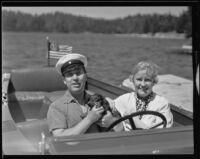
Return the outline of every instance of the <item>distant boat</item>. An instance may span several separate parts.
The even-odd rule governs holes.
[[[180,47],[171,48],[170,52],[172,53],[179,54],[192,55],[192,45],[188,44],[183,44],[182,47],[178,46]]]
[[[192,54],[192,45],[182,45],[182,49],[183,53]]]

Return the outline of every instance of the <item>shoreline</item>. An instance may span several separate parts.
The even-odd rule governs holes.
[[[115,34],[109,33],[111,34],[97,33],[87,32],[83,32],[81,33],[63,33],[66,34],[97,34],[108,35],[112,35],[120,37],[133,37],[148,38],[152,38],[169,39],[187,39],[186,36],[187,35],[183,33],[169,32],[166,33],[162,32],[158,32],[154,34],[150,33],[129,33],[125,34],[121,33],[122,34],[113,33]],[[56,33],[54,32],[32,32],[16,31],[3,31],[2,34],[11,33],[21,33],[25,34],[24,33],[28,34],[37,33],[42,33],[51,34],[49,35]],[[64,34],[59,32],[56,34]],[[191,40],[191,38],[188,38],[188,40]]]

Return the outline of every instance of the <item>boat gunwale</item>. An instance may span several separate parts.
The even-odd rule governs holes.
[[[178,132],[193,131],[193,126],[191,125],[187,125],[189,126],[179,127],[166,128],[160,129],[151,129],[141,130],[133,131],[125,132],[127,131],[119,132],[113,132],[99,133],[95,133],[80,135],[76,135],[67,137],[63,136],[59,137],[48,136],[48,140],[54,142],[63,142],[78,141],[98,139],[114,138],[123,137],[136,136],[147,135],[158,134],[173,133]]]

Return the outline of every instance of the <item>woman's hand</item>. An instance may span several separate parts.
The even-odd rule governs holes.
[[[114,117],[109,110],[108,112],[107,110],[107,114],[102,118],[100,126],[105,127],[109,127],[112,123],[120,118],[118,115],[118,117]],[[119,132],[124,130],[124,128],[122,122],[118,124],[113,128],[114,131]]]
[[[107,114],[103,116],[103,118],[101,120],[100,125],[103,127],[108,127],[117,119],[113,117],[110,111],[107,111]]]

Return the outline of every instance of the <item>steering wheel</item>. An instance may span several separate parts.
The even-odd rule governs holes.
[[[109,131],[115,126],[121,122],[126,120],[128,119],[133,130],[139,129],[141,128],[136,128],[135,124],[133,120],[133,117],[140,115],[154,115],[160,117],[162,120],[163,121],[150,128],[151,129],[155,128],[161,125],[163,125],[163,128],[165,128],[167,123],[167,121],[164,115],[158,112],[154,111],[150,111],[146,110],[147,111],[139,111],[126,116],[122,117],[119,119],[113,122],[106,130],[107,131]]]

